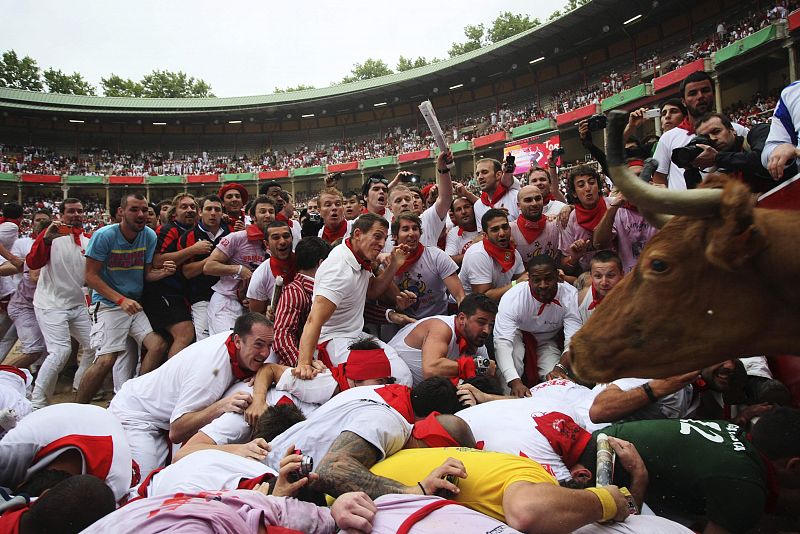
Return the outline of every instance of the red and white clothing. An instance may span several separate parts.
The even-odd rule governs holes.
[[[197,451],[187,455],[177,462],[169,465],[153,474],[138,487],[134,488],[136,496],[149,497],[183,493],[195,493],[205,491],[252,489],[257,483],[278,476],[276,472],[259,461],[216,449],[206,449]]]
[[[218,444],[241,443],[248,441],[252,433],[252,429],[245,420],[243,414],[231,412],[226,412],[206,425],[200,430]],[[288,403],[296,405],[305,416],[310,416],[319,406],[308,402],[303,402],[289,392],[280,391],[276,388],[270,388],[266,395],[266,403],[270,406]],[[245,382],[236,382],[222,394],[220,398],[228,397],[240,392],[252,394],[254,389]]]
[[[549,373],[558,361],[562,352],[557,343],[558,334],[563,330],[566,345],[581,325],[578,314],[576,291],[573,286],[562,282],[558,286],[555,298],[550,303],[542,303],[533,296],[529,283],[518,284],[507,291],[501,299],[494,327],[494,341],[497,366],[506,383],[524,376],[526,360],[523,333],[531,334],[535,338],[537,355],[538,375],[542,377]]]
[[[578,223],[577,216],[577,210],[573,210],[570,214],[566,228],[563,231],[561,239],[561,252],[566,256],[570,256],[570,247],[576,240],[580,239],[589,241],[589,246],[586,253],[581,256],[579,260],[579,265],[583,271],[588,271],[591,259],[597,251],[592,247],[593,234],[593,230],[589,230]],[[604,201],[608,207],[610,201],[605,197],[601,197],[600,201]],[[616,233],[612,226],[612,236],[616,236]]]
[[[521,187],[521,183],[518,179],[514,178],[512,184],[498,200],[492,202],[491,195],[488,195],[488,199],[484,200],[484,194],[475,202],[473,206],[474,213],[478,229],[482,231],[481,218],[489,209],[495,208],[508,210],[508,218],[509,222],[513,222],[519,215],[519,208],[517,202],[518,193]],[[496,187],[501,187],[499,180]]]
[[[525,265],[535,256],[541,254],[546,254],[555,259],[560,252],[561,244],[561,229],[557,221],[548,221],[546,216],[542,215],[539,224],[543,227],[540,232],[534,232],[535,236],[530,234],[530,242],[528,236],[524,234],[520,226],[525,224],[524,217],[520,216],[516,221],[510,224],[512,237],[517,250],[520,254]]]
[[[593,431],[606,425],[594,426],[589,419],[588,412],[595,395],[592,391],[569,380],[552,380],[538,385],[531,389],[532,396],[527,398],[504,400],[481,404],[459,411],[458,416],[468,423],[477,442],[483,445],[483,450],[513,454],[527,457],[539,463],[559,480],[571,478],[569,468],[577,461]]]
[[[434,320],[443,322],[449,327],[452,333],[448,346],[447,358],[454,361],[458,360],[461,355],[458,341],[455,329],[455,316],[451,315],[439,315],[425,318],[415,323],[405,325],[389,342],[389,346],[396,350],[397,354],[407,365],[413,377],[414,386],[423,381],[424,377],[422,367],[422,349],[414,348],[408,345],[405,341],[407,336],[418,326],[424,322]],[[477,349],[476,354],[488,358],[488,353],[486,347],[482,346]]]
[[[326,229],[324,226],[320,229],[318,233],[318,237],[322,238],[331,244],[338,239],[344,239],[351,236],[352,227],[354,220],[343,220],[344,224],[342,226],[341,230],[337,229],[336,231],[326,233]]]
[[[644,247],[659,230],[649,224],[645,218],[634,208],[629,208],[624,205],[617,210],[614,219],[613,228],[617,236],[618,245],[617,249],[623,268],[624,273],[630,272],[636,264]]]
[[[372,272],[362,267],[349,247],[343,244],[334,248],[329,255],[318,268],[315,278],[314,290],[312,300],[318,296],[324,297],[335,305],[336,309],[328,321],[322,326],[319,344],[339,336],[351,336],[355,333],[361,332],[364,323],[363,314],[368,286],[372,277]]]
[[[122,423],[130,443],[132,455],[143,471],[148,473],[164,464],[168,451],[168,433],[171,424],[185,414],[202,410],[221,398],[235,380],[228,349],[226,343],[230,333],[217,334],[189,346],[171,358],[156,370],[126,382],[111,402],[109,410]]]
[[[480,230],[470,231],[466,231],[456,225],[448,230],[446,241],[445,251],[450,257],[464,254],[471,244],[473,239],[480,234]]]
[[[77,388],[84,371],[93,361],[94,351],[91,347],[90,338],[92,324],[87,311],[85,283],[85,251],[90,239],[83,233],[56,237],[49,246],[44,241],[45,232],[40,232],[25,262],[30,269],[41,269],[33,300],[34,309],[46,346],[48,354],[39,371],[32,397],[33,405],[38,408],[45,406],[53,394],[59,375],[66,365],[72,352],[71,337],[75,338],[84,350],[80,362],[81,367],[72,385]]]
[[[214,292],[209,302],[208,309],[209,333],[212,335],[232,329],[234,323],[237,317],[246,311],[239,301],[237,291],[240,287],[241,281],[233,276],[221,276],[219,280],[212,288]],[[247,229],[226,235],[217,245],[216,249],[224,253],[228,257],[227,265],[240,265],[254,272],[261,263],[266,259],[267,253],[263,239],[256,239],[249,235]]]
[[[435,315],[441,315],[447,312],[448,302],[447,289],[443,280],[458,271],[458,265],[443,251],[435,246],[424,246],[420,244],[424,249],[419,259],[401,273],[395,275],[394,282],[401,291],[410,291],[418,297],[413,305],[402,312],[413,318],[418,319]]]
[[[493,289],[510,284],[514,276],[524,273],[525,269],[521,255],[517,250],[513,252],[515,260],[512,268],[504,272],[499,263],[492,259],[486,251],[483,242],[478,242],[467,249],[462,262],[462,266],[459,275],[466,295],[471,294],[473,290],[471,286],[490,283]]]
[[[106,410],[93,405],[62,403],[40,409],[27,416],[0,441],[0,478],[4,485],[14,487],[26,480],[31,474],[47,467],[54,459],[67,450],[77,450],[83,457],[83,473],[93,475],[104,481],[113,492],[116,500],[122,499],[127,493],[131,485],[133,473],[131,452],[124,432],[118,420]]]
[[[293,279],[295,274],[294,261],[294,255],[286,263],[291,264],[291,268],[287,269],[281,266],[276,258],[272,257],[268,258],[254,271],[249,283],[247,291],[247,298],[259,300],[271,304],[272,295],[277,275],[282,277],[284,286],[290,283]]]
[[[296,367],[299,357],[299,339],[311,308],[314,283],[314,279],[299,272],[293,281],[285,285],[274,314],[274,333],[273,350],[278,358],[278,362],[284,365]]]
[[[280,461],[289,445],[293,444],[305,454],[314,457],[315,467],[319,465],[333,442],[341,433],[346,431],[354,433],[373,445],[378,451],[378,461],[401,450],[410,435],[414,418],[409,396],[403,399],[403,394],[408,395],[408,388],[396,385],[389,386],[365,386],[352,388],[336,395],[318,409],[306,420],[296,424],[272,440],[270,452],[264,462],[274,469],[278,469]],[[392,407],[397,402],[404,403],[398,406],[405,414]]]
[[[0,439],[24,417],[31,413],[32,409],[31,403],[27,397],[33,383],[33,377],[28,370],[15,367],[0,365]]]

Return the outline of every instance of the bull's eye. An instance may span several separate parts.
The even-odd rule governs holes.
[[[653,271],[660,273],[666,272],[669,267],[666,261],[657,259],[653,259],[650,264]]]

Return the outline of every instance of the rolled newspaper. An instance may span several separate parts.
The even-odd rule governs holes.
[[[432,105],[430,101],[426,100],[419,105],[420,111],[424,118],[438,148],[443,152],[449,151],[449,146],[446,141],[443,131],[436,116]],[[448,168],[453,168],[455,162],[451,162],[448,166]]]
[[[601,487],[611,485],[613,476],[613,467],[615,456],[614,451],[608,441],[608,436],[601,432],[597,437],[596,470],[596,486]]]
[[[272,313],[274,313],[281,295],[284,283],[283,276],[276,276],[275,282],[272,293],[269,308]]]

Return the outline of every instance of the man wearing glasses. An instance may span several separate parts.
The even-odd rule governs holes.
[[[374,213],[384,218],[391,224],[392,214],[387,208],[388,198],[388,187],[389,181],[383,174],[377,173],[371,175],[362,187],[362,195],[366,204],[366,212]]]

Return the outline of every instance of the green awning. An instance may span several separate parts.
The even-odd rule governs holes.
[[[240,182],[253,181],[257,179],[256,173],[231,173],[229,174],[221,174],[221,182]]]
[[[315,167],[296,168],[291,171],[291,176],[295,177],[308,176],[321,175],[326,173],[326,169],[325,166],[313,166]]]
[[[466,141],[461,141],[450,145],[450,149],[453,154],[466,151],[471,151],[472,147],[471,141],[465,140]]]
[[[179,185],[183,183],[183,176],[147,176],[145,179],[147,184],[152,185]]]
[[[74,175],[72,176],[66,176],[66,184],[73,185],[86,185],[90,184],[95,185],[102,185],[104,182],[104,176],[92,176]]]
[[[715,66],[733,58],[746,53],[764,44],[777,38],[777,25],[771,25],[764,28],[717,51],[714,56]]]
[[[516,139],[529,136],[546,131],[556,129],[555,121],[550,118],[546,118],[511,129],[512,139]]]
[[[602,100],[601,105],[602,112],[606,112],[649,95],[652,94],[651,84],[641,84],[621,92]]]
[[[18,178],[15,174],[11,173],[0,173],[0,181],[13,182],[17,182]]]
[[[364,160],[362,162],[362,169],[367,169],[380,167],[387,166],[391,166],[396,165],[397,161],[396,156],[387,156],[380,158],[376,158]]]

